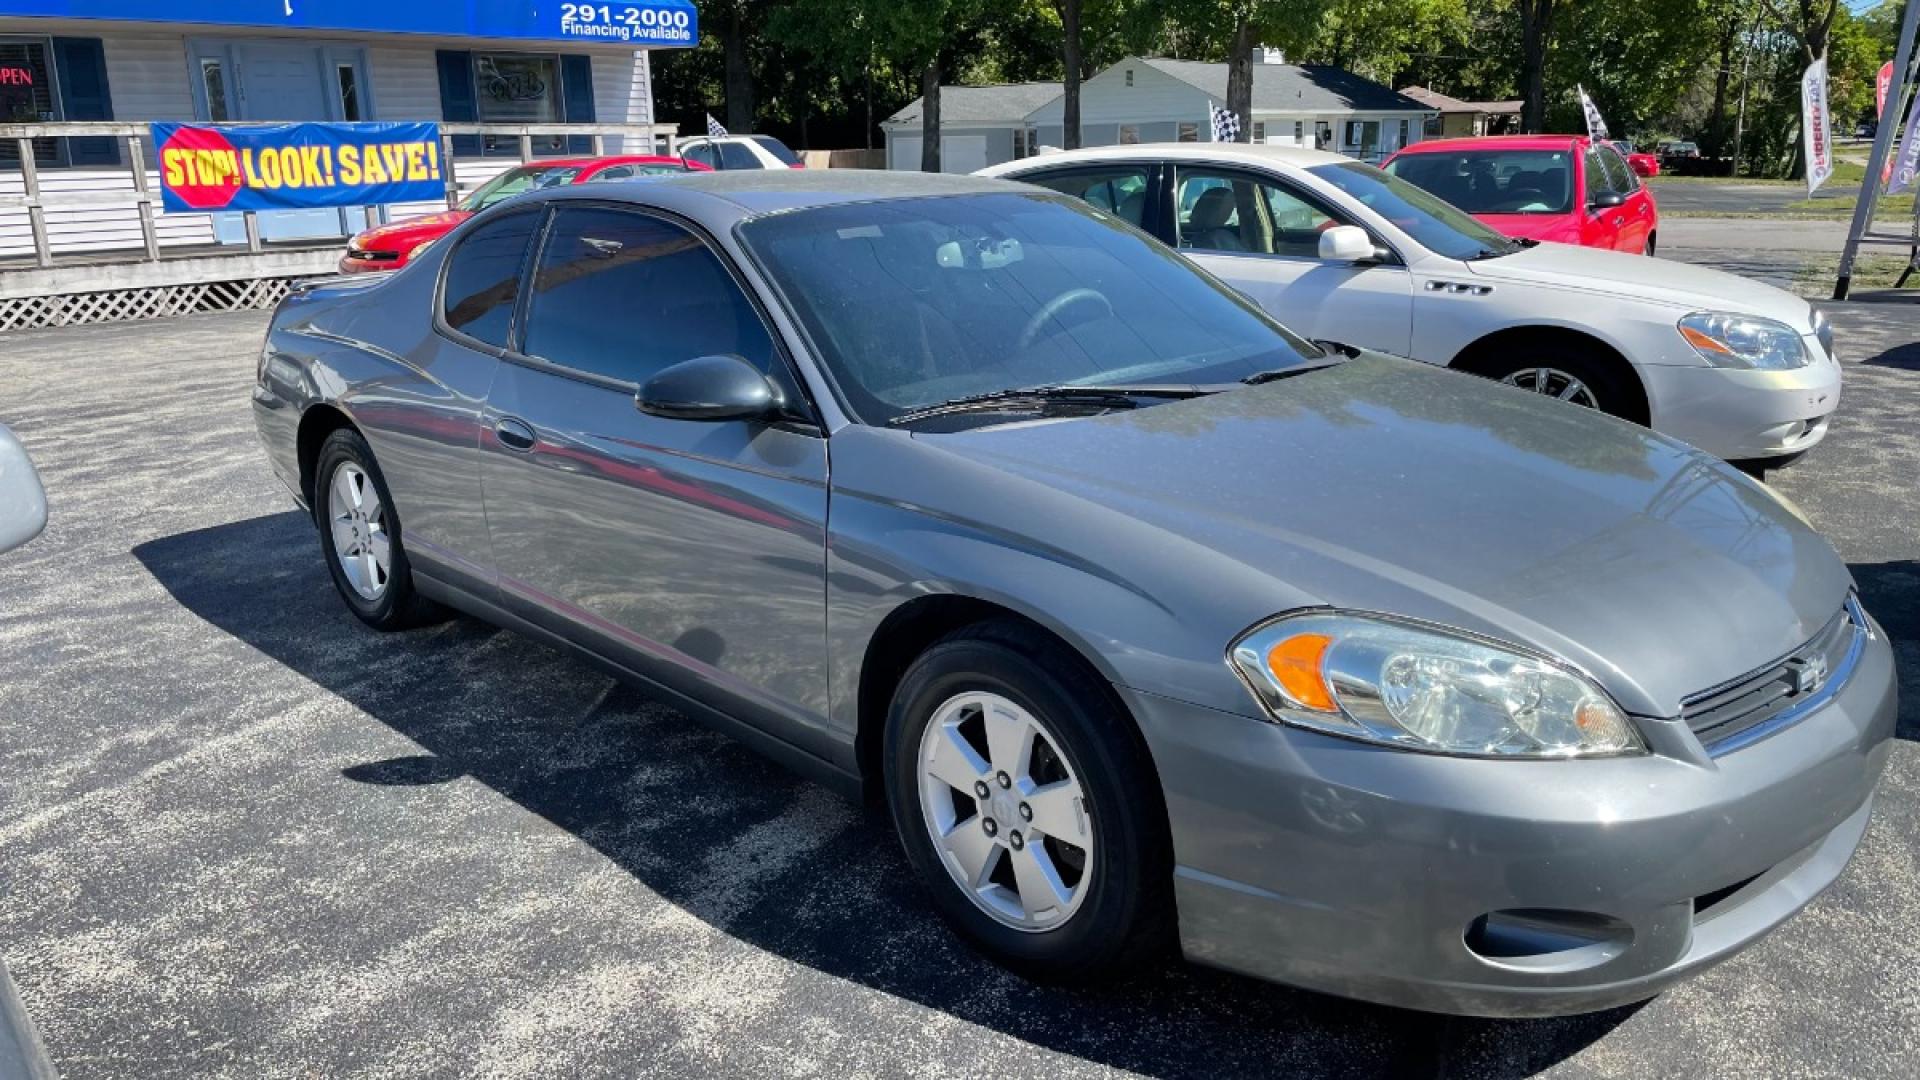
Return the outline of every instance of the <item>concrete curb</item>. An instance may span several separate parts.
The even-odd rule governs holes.
[[[57,1080],[57,1074],[22,1004],[4,964],[0,960],[0,1076],[22,1080]]]

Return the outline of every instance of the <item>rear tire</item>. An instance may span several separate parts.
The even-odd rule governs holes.
[[[398,514],[371,449],[358,432],[344,427],[328,435],[317,454],[310,502],[326,563],[341,597],[356,616],[373,628],[387,632],[408,629],[445,618],[445,610],[415,591]]]
[[[995,622],[961,629],[936,642],[910,666],[896,690],[887,719],[884,747],[885,790],[897,834],[939,911],[958,932],[996,962],[1029,976],[1050,981],[1085,981],[1132,970],[1164,954],[1173,937],[1172,859],[1162,792],[1137,728],[1113,700],[1110,688],[1076,655],[1048,635],[1020,624]]]

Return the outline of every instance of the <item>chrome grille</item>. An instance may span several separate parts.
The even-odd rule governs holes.
[[[1850,676],[1866,633],[1866,618],[1852,598],[1826,626],[1803,646],[1774,663],[1731,682],[1691,696],[1682,702],[1682,717],[1710,752],[1717,755],[1737,749],[1789,725],[1838,690]]]

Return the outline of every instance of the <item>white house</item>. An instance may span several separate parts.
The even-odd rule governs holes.
[[[0,0],[0,125],[74,121],[443,121],[505,124],[652,123],[649,51],[619,21],[585,25],[557,10],[585,5],[512,5],[398,4],[388,0],[333,0],[325,6],[258,0]],[[40,184],[51,198],[135,192],[118,139],[47,137],[32,141]],[[46,211],[46,228],[56,254],[138,248],[142,240],[134,205],[99,205]],[[33,255],[17,142],[0,138],[0,262]],[[157,223],[162,247],[245,242],[238,214],[167,213]],[[459,182],[468,187],[519,161],[518,137],[462,135],[454,140]],[[365,223],[351,210],[263,212],[260,223],[267,240],[344,235]],[[648,41],[650,47],[686,47],[698,39],[691,0],[640,0],[649,26],[678,19],[684,40]],[[535,156],[588,152],[588,136],[542,135],[533,142]],[[621,139],[606,138],[607,152],[620,152]],[[435,205],[389,207],[396,214]]]
[[[1253,141],[1330,148],[1375,163],[1402,146],[1421,139],[1433,108],[1338,67],[1288,64],[1277,50],[1256,50],[1252,94]],[[1129,56],[1102,71],[1081,85],[1082,146],[1210,139],[1210,105],[1225,105],[1228,64]],[[1064,99],[1059,83],[941,88],[942,170],[962,173],[1031,154],[1039,147],[1062,145]],[[921,103],[918,99],[883,122],[890,168],[913,170],[920,166]]]

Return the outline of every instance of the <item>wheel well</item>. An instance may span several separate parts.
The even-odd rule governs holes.
[[[308,408],[301,418],[296,440],[302,496],[313,498],[316,465],[321,446],[335,430],[354,427],[347,415],[331,405],[318,404]]]
[[[1633,365],[1613,346],[1589,334],[1569,328],[1546,326],[1508,327],[1489,334],[1473,342],[1459,352],[1449,366],[1458,370],[1490,377],[1499,374],[1495,364],[1514,351],[1530,348],[1541,349],[1578,350],[1613,368],[1632,397],[1624,407],[1625,418],[1644,425],[1650,423],[1650,408],[1643,383]]]
[[[1060,643],[1064,648],[1085,661],[1085,657],[1077,648],[1043,625],[1011,609],[972,597],[944,594],[925,596],[909,602],[891,612],[872,635],[861,667],[857,704],[856,759],[862,781],[870,799],[882,793],[884,728],[894,691],[914,660],[938,640],[959,629],[984,622],[1001,621],[1021,624]],[[1116,696],[1112,704],[1117,709],[1124,709]],[[1097,676],[1103,686],[1108,682],[1103,676]]]

